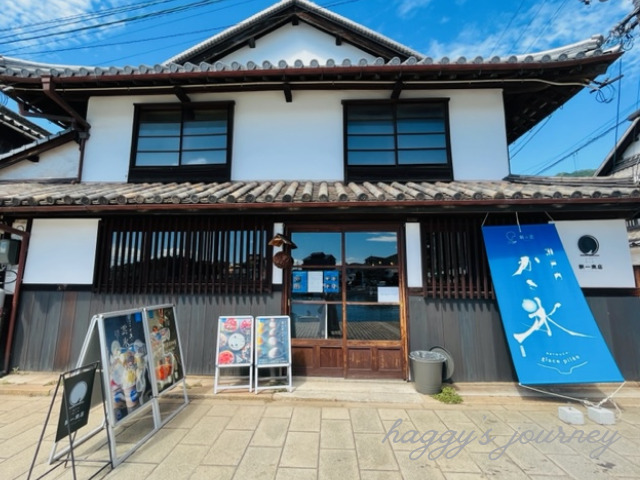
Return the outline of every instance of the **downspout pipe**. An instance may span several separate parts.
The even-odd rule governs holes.
[[[9,364],[11,357],[16,320],[19,303],[22,280],[25,266],[29,240],[30,236],[29,233],[0,224],[0,231],[10,233],[21,237],[21,241],[17,272],[13,295],[5,348],[5,353],[3,361],[2,370],[0,370],[0,379],[9,373]]]

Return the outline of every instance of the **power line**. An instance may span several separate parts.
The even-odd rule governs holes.
[[[518,8],[515,13],[511,18],[507,25],[503,30],[501,35],[499,37],[491,51],[489,55],[489,57],[491,57],[496,48],[499,46],[506,33],[510,28],[512,24],[520,12],[525,2],[525,0],[521,0],[521,2]]]

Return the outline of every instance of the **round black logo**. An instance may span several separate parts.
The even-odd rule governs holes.
[[[593,256],[598,252],[599,248],[599,242],[594,236],[590,235],[584,235],[579,238],[577,244],[579,249],[584,255]]]

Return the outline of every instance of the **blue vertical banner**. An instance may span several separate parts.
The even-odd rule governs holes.
[[[491,274],[508,343],[514,365],[521,384],[554,384],[620,382],[624,380],[595,321],[569,262],[555,226],[551,224],[532,225],[493,226],[482,228]]]

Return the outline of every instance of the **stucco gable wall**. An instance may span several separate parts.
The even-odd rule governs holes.
[[[268,61],[275,65],[281,60],[285,60],[289,65],[293,65],[296,60],[302,60],[306,66],[312,60],[317,60],[323,66],[329,58],[341,64],[344,59],[349,59],[352,63],[356,63],[361,59],[372,61],[375,57],[347,43],[336,45],[335,37],[324,33],[309,25],[301,22],[298,26],[288,24],[263,37],[257,39],[255,48],[244,47],[223,58],[221,62],[229,64],[234,61],[244,65],[250,61],[262,66],[264,61]]]
[[[0,170],[0,180],[36,180],[59,179],[75,178],[78,174],[79,152],[79,147],[77,143],[72,141],[39,155],[39,162],[33,162],[25,160],[6,168]]]

